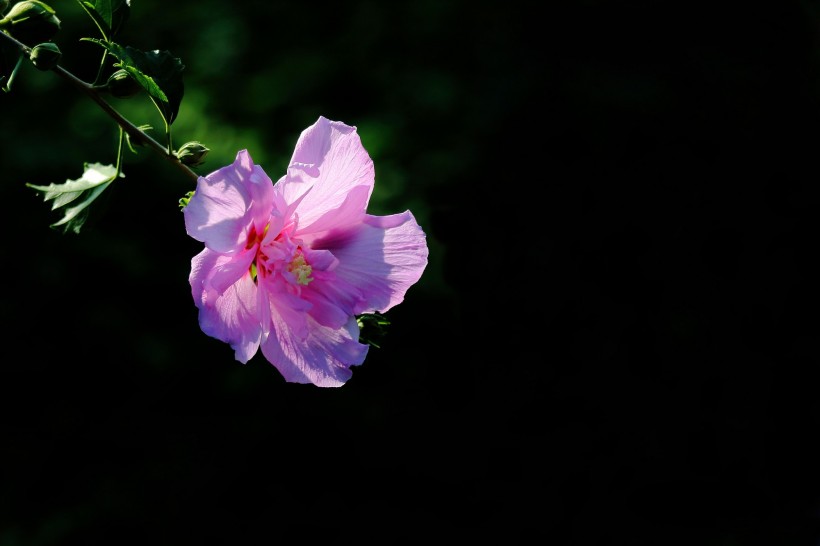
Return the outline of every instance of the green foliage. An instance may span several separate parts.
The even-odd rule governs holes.
[[[127,98],[144,89],[162,117],[165,125],[165,158],[178,163],[192,176],[196,176],[188,167],[201,164],[209,150],[196,141],[190,142],[175,152],[172,146],[171,125],[177,117],[184,92],[182,73],[185,68],[180,59],[163,50],[142,51],[113,41],[130,17],[130,0],[76,0],[98,29],[103,39],[86,37],[79,39],[100,45],[103,49],[97,76],[93,83],[86,83],[64,70],[57,71],[60,75],[93,96],[94,100],[120,125],[120,144],[116,167],[85,163],[83,176],[79,179],[46,186],[26,185],[45,194],[45,201],[53,201],[52,210],[65,207],[63,218],[51,226],[78,233],[87,216],[89,207],[113,180],[122,175],[122,152],[125,145],[134,153],[134,145],[147,144],[156,151],[164,148],[145,134],[146,126],[136,128],[147,138],[131,143],[136,134],[132,124],[100,98],[100,93],[107,93],[117,98]],[[15,4],[0,20],[0,85],[5,92],[9,90],[24,57],[28,57],[37,69],[44,70],[56,69],[62,54],[59,47],[49,40],[59,29],[61,23],[52,7],[39,0],[23,0]],[[116,60],[112,65],[116,70],[104,81],[109,54]],[[26,44],[36,45],[30,52]],[[3,12],[9,3],[3,2]]]
[[[90,38],[83,39],[95,43],[103,47],[111,54],[118,59],[116,66],[125,70],[148,92],[152,100],[159,110],[167,125],[170,126],[176,118],[184,92],[182,74],[184,66],[179,58],[174,57],[167,51],[156,50],[144,52],[129,46],[124,47],[116,43]]]
[[[75,202],[75,206],[65,209],[63,218],[50,226],[55,228],[63,226],[64,231],[72,231],[78,234],[87,217],[88,206],[101,195],[104,190],[118,177],[125,177],[115,166],[96,163],[89,164],[85,163],[83,176],[76,180],[68,180],[62,184],[52,184],[45,186],[26,184],[30,188],[44,193],[44,201],[52,201],[52,211]]]
[[[93,20],[99,29],[105,41],[109,41],[113,39],[128,19],[130,12],[130,0],[96,0],[93,2],[78,0],[78,2]]]

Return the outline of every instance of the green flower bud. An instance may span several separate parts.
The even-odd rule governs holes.
[[[142,88],[140,84],[124,69],[120,69],[111,74],[107,81],[106,89],[111,95],[117,98],[128,98],[133,96],[139,92]]]
[[[197,166],[203,163],[205,155],[210,151],[208,148],[196,141],[192,141],[183,145],[176,153],[177,158],[184,164],[190,166]]]
[[[15,4],[2,20],[0,18],[0,27],[21,42],[27,45],[50,41],[60,28],[61,22],[56,13],[50,6],[38,0],[25,0]]]
[[[30,55],[30,59],[36,68],[44,71],[52,69],[59,61],[61,57],[61,52],[59,48],[56,44],[49,42],[39,44],[32,49]]]

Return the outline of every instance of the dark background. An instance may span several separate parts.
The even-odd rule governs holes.
[[[222,167],[244,147],[275,181],[283,172],[299,133],[321,115],[356,126],[377,170],[371,213],[413,212],[429,236],[430,265],[403,303],[389,312],[390,332],[345,386],[334,390],[287,383],[260,354],[243,367],[228,347],[200,332],[187,280],[191,259],[202,247],[186,235],[177,201],[193,185],[148,149],[126,154],[125,177],[108,190],[79,236],[48,228],[58,217],[25,183],[43,184],[80,178],[83,161],[113,163],[117,128],[92,102],[54,75],[24,66],[11,93],[0,96],[3,279],[0,381],[0,545],[142,544],[351,542],[398,543],[462,542],[635,545],[817,545],[820,540],[820,397],[817,349],[816,189],[820,143],[820,4],[814,1],[730,2],[578,1],[530,9],[521,2],[244,2],[135,0],[119,42],[144,50],[167,49],[185,63],[185,97],[173,128],[175,144],[198,139],[212,149],[201,175]],[[100,49],[77,40],[96,31],[76,2],[52,0],[64,25],[55,40],[63,50],[62,67],[93,80]],[[150,100],[110,101],[136,123],[163,127]]]

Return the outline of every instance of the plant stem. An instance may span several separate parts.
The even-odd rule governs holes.
[[[198,179],[198,174],[182,163],[162,145],[126,119],[100,96],[98,92],[90,85],[79,79],[70,72],[57,65],[52,70],[57,74],[85,93],[129,135],[134,142],[147,146],[180,169],[189,177],[195,181]]]
[[[103,98],[93,86],[83,81],[67,70],[56,64],[51,70],[56,74],[83,92],[93,101],[127,133],[133,141],[149,148],[174,165],[195,182],[198,180],[199,175],[173,155],[171,150],[165,147],[125,118],[107,102]],[[32,49],[1,30],[0,35],[14,43],[24,55],[29,55]]]

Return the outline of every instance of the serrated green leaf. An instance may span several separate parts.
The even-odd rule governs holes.
[[[169,127],[176,118],[184,93],[182,73],[185,68],[180,59],[171,55],[168,51],[151,50],[147,53],[129,46],[125,47],[115,43],[91,38],[84,38],[83,40],[94,42],[107,49],[119,61],[114,65],[126,70],[150,95]]]
[[[44,201],[52,201],[52,211],[79,200],[76,206],[64,209],[64,215],[62,219],[50,226],[52,227],[65,226],[65,230],[71,230],[78,234],[87,217],[87,207],[117,178],[117,170],[115,166],[96,163],[84,164],[84,172],[81,178],[74,180],[68,180],[64,183],[45,186],[26,184],[26,186],[44,193]],[[119,177],[123,177],[123,173],[119,173]]]
[[[61,207],[77,198],[82,192],[96,187],[113,180],[116,174],[116,168],[111,165],[105,165],[98,163],[93,163],[84,165],[84,172],[81,178],[74,180],[68,180],[64,183],[60,184],[51,184],[47,186],[41,186],[30,184],[25,184],[29,187],[38,191],[44,192],[44,201],[55,200],[51,210]]]

